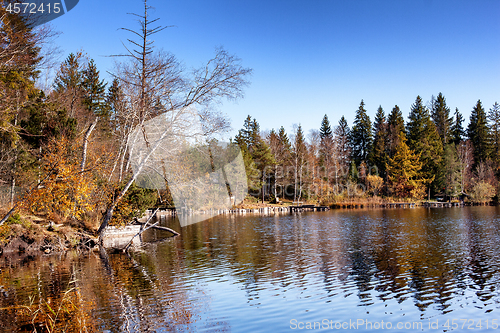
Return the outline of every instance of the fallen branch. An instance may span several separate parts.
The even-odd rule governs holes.
[[[179,233],[174,230],[167,227],[155,225],[158,223],[156,223],[148,227],[149,228],[147,229],[152,228],[159,230],[167,231],[171,232],[175,236],[181,235]],[[136,221],[136,224],[146,225],[144,224],[146,223],[142,222]]]
[[[136,224],[140,224],[141,228],[139,232],[131,238],[131,239],[123,249],[122,252],[127,252],[129,248],[132,244],[134,238],[141,235],[142,233],[151,228],[154,228],[160,230],[168,231],[174,234],[174,237],[180,235],[180,234],[173,230],[169,228],[156,225],[160,222],[157,222],[153,224],[148,226],[148,224],[151,220],[156,214],[159,209],[160,208],[156,208],[149,217],[146,222],[139,222],[136,218],[135,222]]]

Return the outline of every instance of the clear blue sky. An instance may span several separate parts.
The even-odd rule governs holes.
[[[334,125],[344,114],[351,127],[356,109],[363,98],[372,121],[379,104],[388,113],[397,103],[406,118],[412,103],[419,94],[425,102],[442,91],[453,112],[457,106],[468,122],[470,112],[479,98],[487,111],[495,101],[500,102],[500,0],[461,1],[405,0],[386,1],[306,0],[229,1],[219,0],[149,0],[148,3],[156,8],[152,15],[160,18],[159,24],[175,26],[156,35],[156,46],[176,55],[187,68],[200,66],[214,54],[214,48],[219,45],[241,58],[244,66],[252,68],[251,84],[246,90],[245,98],[236,103],[227,101],[221,108],[231,119],[234,130],[241,128],[244,118],[249,114],[258,120],[263,130],[284,126],[289,133],[294,123],[301,123],[305,130],[319,127],[325,113]],[[119,27],[134,28],[139,27],[129,12],[142,13],[142,0],[101,1],[93,0],[80,0],[79,4],[67,14],[53,21],[52,26],[63,33],[56,41],[63,51],[62,58],[81,49],[95,60],[101,73],[112,70],[113,60],[104,56],[124,52],[122,44],[130,35]]]

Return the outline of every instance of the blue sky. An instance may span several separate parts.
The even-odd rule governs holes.
[[[480,98],[487,111],[500,96],[500,0],[459,1],[407,0],[388,1],[287,0],[249,1],[195,0],[170,1],[152,0],[147,2],[156,8],[151,16],[160,18],[160,25],[174,25],[155,36],[156,46],[172,53],[188,68],[200,66],[212,56],[216,46],[223,46],[228,52],[241,58],[244,66],[254,69],[250,86],[246,89],[245,98],[236,102],[225,102],[220,109],[231,118],[233,129],[240,129],[248,113],[257,119],[263,130],[283,126],[291,133],[293,123],[301,123],[306,131],[319,127],[324,113],[335,125],[343,114],[351,125],[360,102],[363,98],[372,121],[379,104],[388,113],[397,103],[406,118],[411,105],[419,94],[425,102],[442,91],[453,112],[457,106],[467,120],[476,101]],[[141,0],[104,1],[82,0],[71,12],[51,22],[55,29],[63,33],[56,41],[63,51],[61,61],[70,53],[82,49],[95,60],[102,74],[109,79],[105,72],[113,69],[113,60],[106,56],[125,52],[122,43],[132,36],[119,27],[134,28],[139,27],[129,12],[140,13],[143,7]]]

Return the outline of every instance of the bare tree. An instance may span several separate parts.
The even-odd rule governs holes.
[[[152,25],[159,19],[150,19],[149,14],[151,7],[144,1],[144,11],[142,15],[132,14],[138,18],[140,30],[124,29],[136,36],[137,40],[129,39],[130,47],[125,46],[127,53],[118,57],[125,58],[125,62],[117,64],[117,71],[113,75],[119,80],[124,89],[128,115],[126,117],[131,119],[129,133],[141,133],[141,139],[147,148],[144,155],[136,164],[132,175],[124,187],[109,205],[98,232],[102,234],[112,217],[114,210],[132,184],[148,164],[148,160],[154,156],[166,138],[175,136],[211,135],[227,128],[228,123],[212,106],[223,99],[235,99],[243,95],[243,89],[248,83],[247,78],[252,70],[241,67],[239,58],[230,55],[221,48],[217,48],[215,57],[208,61],[207,65],[190,73],[186,73],[174,56],[154,49],[152,36],[166,28]],[[169,119],[168,124],[155,134],[155,141],[151,141],[145,125],[146,121],[163,114]],[[190,116],[196,116],[201,124],[201,133],[191,134],[185,126],[190,122],[182,123]],[[133,151],[134,147],[140,141],[135,136],[133,141],[129,139],[126,145],[129,151]],[[194,106],[200,110],[193,115]],[[141,130],[132,132],[134,128]]]
[[[474,162],[472,144],[469,139],[460,143],[457,148],[458,158],[460,166],[460,179],[461,193],[466,193],[466,190],[469,186],[472,174],[471,172],[472,166]]]

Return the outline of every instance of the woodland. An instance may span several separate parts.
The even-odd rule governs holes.
[[[216,110],[221,101],[242,98],[252,71],[242,65],[242,61],[222,48],[216,48],[214,56],[201,68],[186,69],[175,56],[154,44],[154,35],[165,29],[148,15],[149,6],[144,0],[144,13],[137,15],[139,27],[123,28],[130,36],[121,55],[115,55],[116,65],[110,72],[111,82],[105,81],[91,56],[77,49],[61,62],[57,61],[54,42],[57,33],[48,25],[33,27],[29,17],[0,9],[0,199],[3,215],[0,225],[18,223],[21,214],[31,214],[58,223],[77,221],[95,232],[101,232],[108,224],[122,224],[142,215],[147,208],[174,205],[168,189],[145,189],[136,183],[138,173],[131,168],[129,135],[151,119],[180,110],[194,111],[202,124],[202,134],[212,142],[231,128],[228,118]],[[402,110],[396,104],[388,114],[380,106],[372,123],[362,100],[351,127],[343,116],[333,125],[327,115],[318,120],[319,129],[305,133],[299,123],[288,134],[283,126],[266,132],[261,130],[258,121],[249,116],[232,141],[238,145],[244,160],[250,202],[261,200],[271,203],[304,201],[327,205],[348,200],[418,200],[435,198],[485,203],[496,199],[499,191],[500,143],[500,106],[497,102],[487,111],[479,99],[473,107],[468,126],[464,128],[464,118],[458,109],[450,110],[443,93],[427,102],[417,95],[405,122]],[[191,165],[196,156],[192,157],[182,166]],[[47,73],[55,71],[53,78]]]

